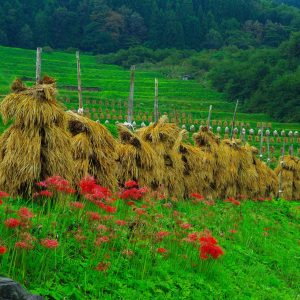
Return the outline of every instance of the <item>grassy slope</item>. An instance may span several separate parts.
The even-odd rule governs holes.
[[[204,119],[207,118],[208,107],[212,104],[214,108],[212,119],[223,120],[231,120],[235,104],[226,102],[223,95],[200,85],[195,81],[186,81],[170,79],[165,78],[160,74],[156,72],[137,70],[136,75],[135,95],[136,103],[136,111],[152,111],[154,88],[154,77],[159,78],[160,107],[161,112],[172,112],[175,110],[187,113],[192,113],[194,118]],[[100,87],[102,92],[84,92],[84,99],[98,99],[121,100],[125,101],[128,97],[129,87],[129,71],[116,66],[96,64],[96,57],[85,55],[81,55],[82,75],[83,87]],[[0,47],[0,94],[4,95],[9,92],[9,87],[13,79],[17,77],[35,77],[35,52],[30,50]],[[42,69],[43,73],[56,78],[58,82],[58,86],[65,85],[76,85],[77,83],[75,55],[61,52],[53,52],[51,53],[43,53],[43,64]],[[262,121],[271,123],[272,119],[264,114],[248,114],[238,113],[238,121],[248,122],[254,127],[256,127],[256,122]],[[59,89],[59,95],[61,99],[68,97],[74,104],[66,105],[70,108],[77,106],[77,95],[76,91],[68,91],[63,89]],[[300,129],[300,124],[280,124],[273,121],[273,126],[277,129]],[[97,105],[89,105],[91,106],[97,107]]]
[[[296,299],[300,290],[300,271],[299,250],[300,216],[299,203],[279,201],[257,203],[250,201],[243,202],[241,206],[220,202],[212,206],[207,206],[203,203],[193,204],[189,202],[173,203],[173,207],[164,206],[159,203],[146,202],[148,214],[137,217],[133,210],[117,200],[118,213],[110,220],[93,223],[87,222],[83,214],[74,213],[64,205],[51,210],[51,214],[41,213],[41,207],[27,203],[36,214],[31,231],[38,240],[47,236],[58,236],[59,246],[56,251],[44,249],[37,244],[34,250],[19,250],[5,254],[0,261],[1,273],[23,282],[31,291],[53,299],[136,299],[285,299]],[[225,251],[225,255],[217,261],[200,261],[198,251],[199,246],[181,240],[189,233],[203,231],[207,227]],[[3,220],[16,214],[12,210],[7,214],[2,206],[0,210],[0,225],[1,239],[7,242],[7,246],[12,250],[17,239],[12,229],[4,229]],[[99,223],[105,224],[109,230],[102,234],[111,236],[111,241],[100,246],[94,246],[95,236],[102,236],[95,229]],[[117,219],[125,220],[129,223],[134,220],[143,226],[137,228],[133,236],[128,226],[121,227],[114,224]],[[82,244],[74,239],[75,228],[79,224],[87,238]],[[96,271],[95,266],[100,262],[109,262],[110,266],[106,273]],[[171,233],[161,241],[155,241],[154,236],[159,231],[167,231]],[[24,200],[10,201],[13,208],[17,209],[25,204]],[[183,229],[178,225],[178,221],[191,223],[192,229]],[[135,253],[130,257],[124,257],[121,252],[125,249],[131,249]],[[160,255],[155,250],[160,247],[168,249],[167,256]],[[86,203],[85,211],[98,210]],[[180,213],[179,217],[174,217],[174,210]],[[238,232],[231,233],[232,228]]]

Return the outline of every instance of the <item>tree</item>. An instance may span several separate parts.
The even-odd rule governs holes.
[[[31,29],[28,24],[25,24],[20,31],[18,35],[18,46],[24,48],[33,48],[34,44],[33,39],[33,34]]]

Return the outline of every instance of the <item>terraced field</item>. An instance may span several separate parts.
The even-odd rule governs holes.
[[[160,73],[140,70],[138,67],[136,72],[135,95],[135,111],[152,113],[154,89],[154,79],[156,76],[159,80],[159,91],[160,113],[183,113],[190,114],[193,119],[206,119],[209,105],[213,105],[213,112],[212,119],[227,121],[231,120],[234,107],[234,103],[226,102],[224,95],[202,86],[197,82],[192,80],[188,81],[170,79],[166,78]],[[86,107],[99,109],[99,100],[102,100],[103,109],[112,109],[113,104],[112,102],[125,104],[127,100],[129,91],[129,80],[130,76],[129,71],[117,66],[98,64],[95,56],[87,55],[81,55],[82,76],[83,88],[90,89],[83,92],[84,101],[90,100]],[[76,90],[70,90],[70,86],[76,88],[77,81],[75,53],[52,52],[42,54],[42,73],[56,78],[59,90],[59,99],[64,102],[66,98],[70,99],[70,103],[66,103],[67,108],[77,108],[77,94]],[[9,87],[13,79],[18,77],[26,79],[30,85],[35,77],[35,51],[12,48],[0,47],[1,62],[0,63],[0,95],[4,95],[9,92]],[[300,124],[282,124],[274,122],[271,118],[264,114],[251,114],[238,113],[238,120],[250,123],[252,127],[256,127],[257,122],[272,122],[272,127],[278,129],[295,130],[300,128]],[[126,115],[126,108],[122,104],[122,109]],[[92,100],[98,100],[93,104]]]

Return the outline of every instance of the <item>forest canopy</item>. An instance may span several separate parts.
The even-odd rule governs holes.
[[[224,46],[233,45],[243,49],[251,47],[268,46],[275,47],[288,38],[291,32],[300,30],[300,10],[295,7],[281,4],[285,2],[292,5],[300,2],[293,0],[277,1],[257,0],[123,0],[8,0],[2,0],[0,4],[0,44],[10,46],[26,48],[34,48],[38,46],[47,46],[57,49],[77,48],[96,53],[106,53],[128,48],[142,44],[151,48],[167,48],[174,47],[180,49],[217,49]]]

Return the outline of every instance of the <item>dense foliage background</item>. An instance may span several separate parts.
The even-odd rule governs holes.
[[[241,48],[264,45],[269,46],[277,46],[289,36],[290,32],[300,30],[300,11],[296,8],[281,3],[285,3],[299,6],[298,1],[288,0],[284,1],[258,0],[129,0],[30,0],[23,1],[16,0],[2,0],[0,4],[0,44],[4,45],[31,48],[38,45],[64,49],[74,47],[93,52],[108,52],[137,45],[143,43],[148,46],[158,48],[174,47],[179,48],[201,49],[206,48],[218,48],[228,45],[235,45]]]
[[[243,109],[248,112],[266,112],[277,120],[289,122],[300,122],[300,76],[299,64],[300,60],[300,2],[295,0],[131,0],[3,0],[0,3],[0,45],[28,48],[43,46],[45,51],[49,51],[53,48],[74,51],[74,48],[99,54],[99,62],[116,64],[128,67],[133,64],[139,64],[146,68],[155,68],[169,77],[177,77],[187,74],[212,87],[225,93],[232,100],[240,99],[243,104]]]

